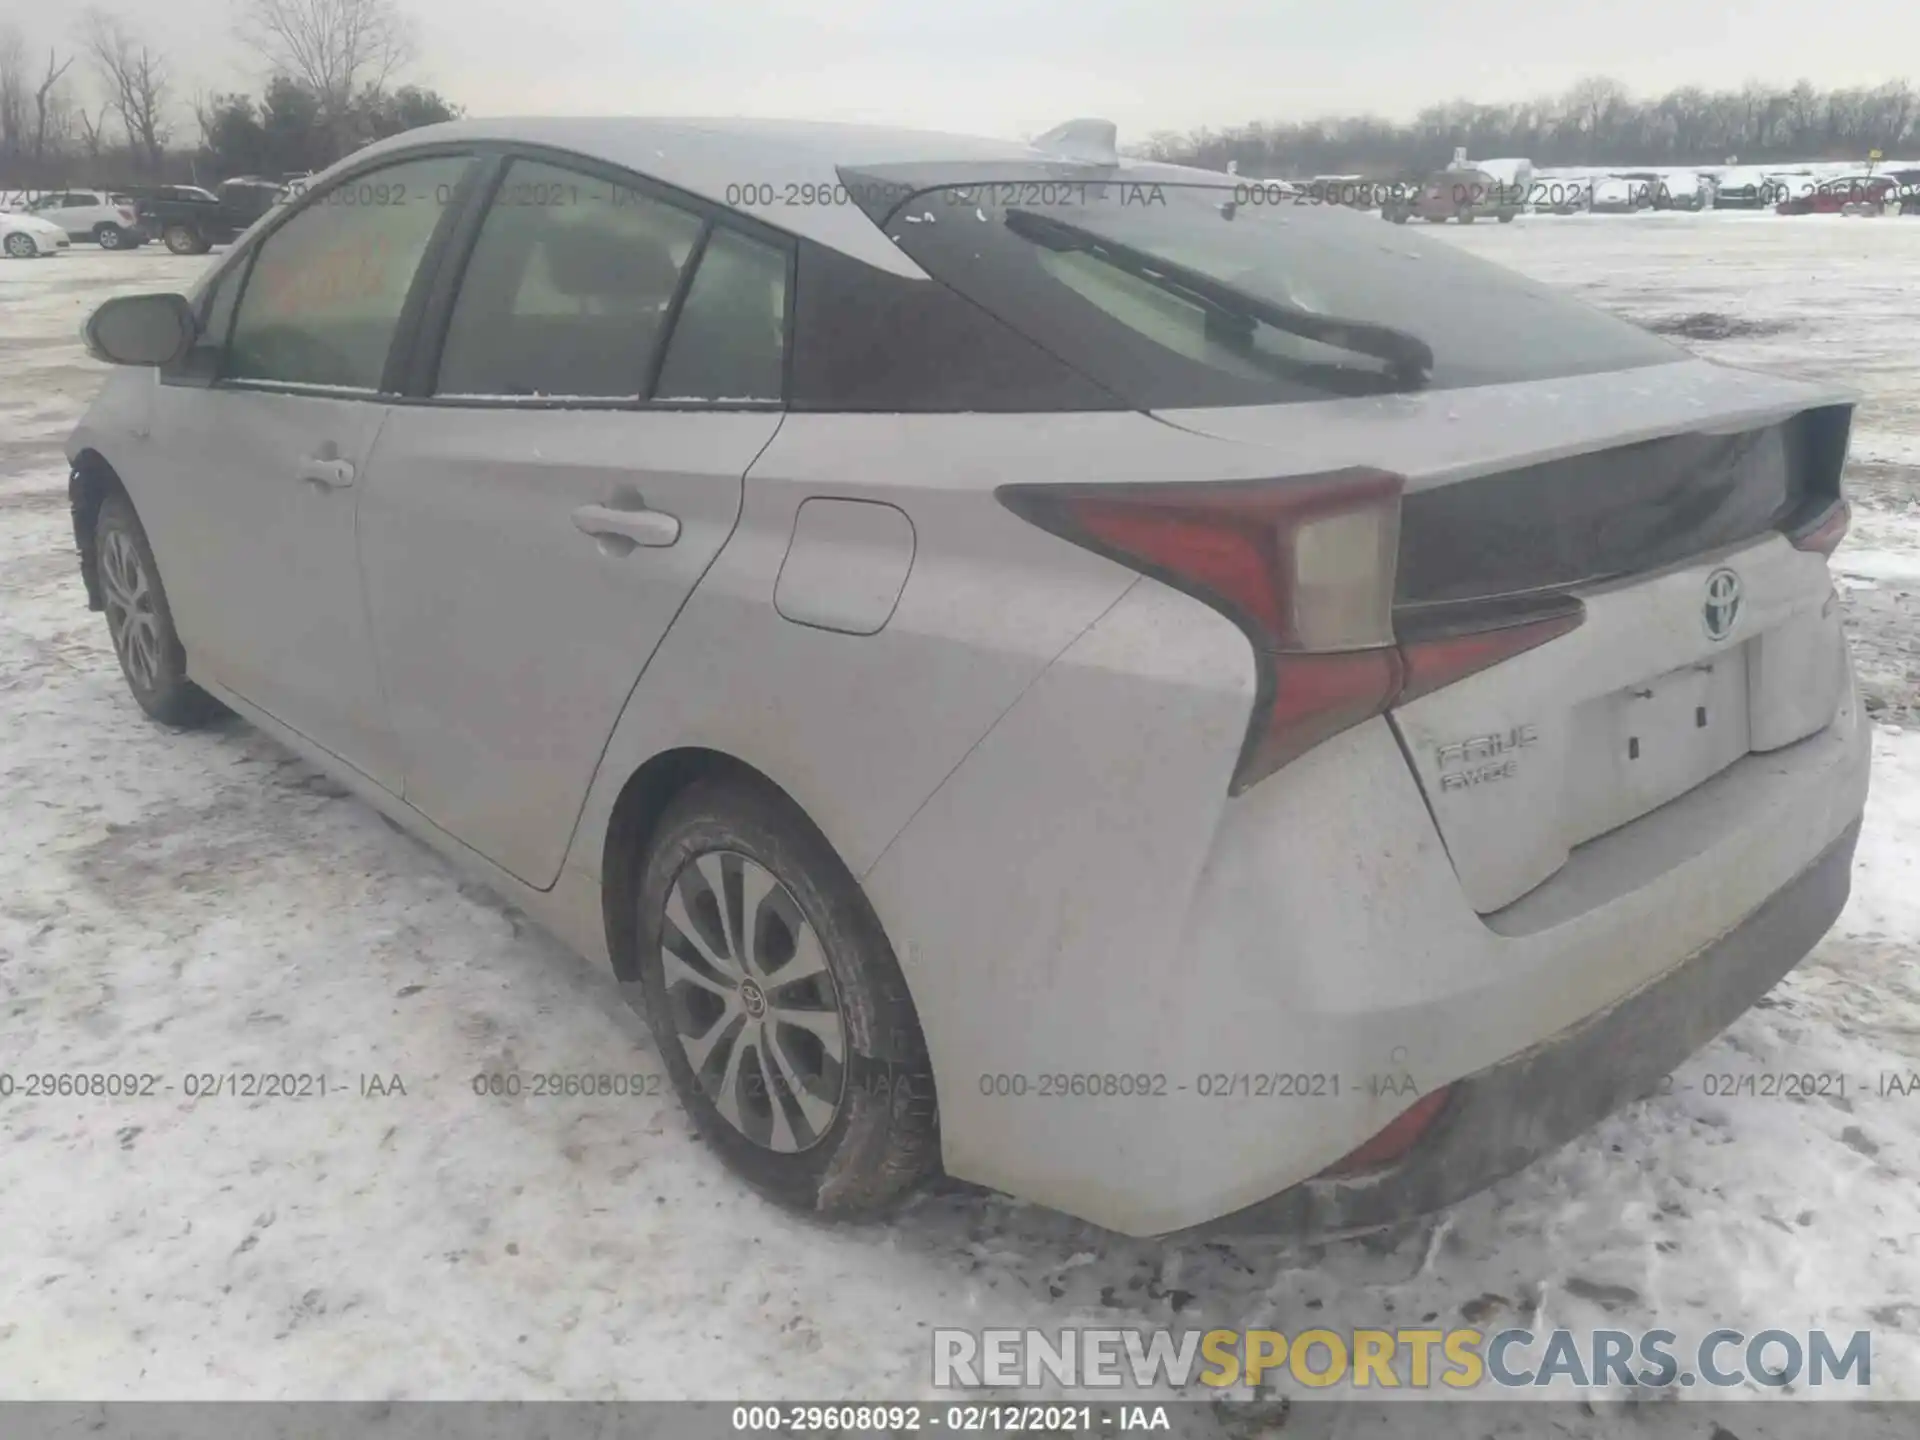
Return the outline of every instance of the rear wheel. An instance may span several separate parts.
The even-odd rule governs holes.
[[[182,224],[168,225],[163,232],[163,242],[171,253],[182,255],[201,254],[210,249],[210,245],[193,227]]]
[[[938,1114],[921,1030],[891,946],[857,882],[804,813],[778,792],[743,780],[698,781],[668,807],[637,877],[639,1001],[677,1092],[696,1126],[732,1169],[765,1195],[791,1208],[834,1216],[873,1212],[904,1195],[935,1165]]]
[[[179,728],[194,728],[220,715],[224,707],[187,678],[185,657],[145,531],[125,495],[115,492],[102,501],[95,528],[96,564],[110,634],[127,683],[141,709],[154,719]]]
[[[108,222],[96,226],[92,236],[101,249],[115,250],[127,247],[131,239],[127,231],[115,224]]]

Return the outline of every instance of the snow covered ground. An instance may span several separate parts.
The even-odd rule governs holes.
[[[1838,564],[1874,699],[1877,769],[1850,909],[1814,955],[1762,1005],[1678,1075],[1671,1094],[1618,1115],[1567,1149],[1438,1219],[1360,1242],[1133,1242],[957,1186],[929,1193],[887,1224],[828,1228],[783,1215],[744,1191],[699,1147],[671,1100],[499,1100],[473,1094],[482,1070],[658,1071],[656,1056],[614,985],[244,724],[179,736],[147,724],[130,699],[76,576],[59,444],[99,378],[74,339],[86,311],[111,292],[180,287],[207,261],[78,249],[55,261],[0,265],[0,1073],[159,1074],[175,1091],[144,1098],[0,1098],[0,1397],[778,1397],[925,1393],[932,1325],[1355,1326],[1419,1323],[1664,1326],[1694,1338],[1713,1327],[1874,1330],[1874,1395],[1920,1399],[1920,1101],[1874,1094],[1876,1077],[1920,1070],[1920,743],[1914,599],[1920,568],[1920,221],[1661,216],[1545,219],[1445,232],[1463,244],[1646,320],[1725,316],[1766,332],[1690,345],[1732,361],[1850,379],[1868,390],[1852,477],[1859,519]],[[338,1088],[325,1099],[263,1101],[180,1093],[190,1072],[326,1072]],[[1706,1096],[1708,1074],[1842,1073],[1847,1097],[1813,1101]],[[405,1094],[361,1095],[360,1076],[398,1077]]]

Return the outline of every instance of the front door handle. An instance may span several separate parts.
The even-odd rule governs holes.
[[[344,488],[352,484],[355,472],[353,464],[345,459],[305,456],[299,463],[297,475],[301,481],[310,482],[328,489]]]
[[[630,546],[663,547],[674,545],[680,533],[680,521],[670,513],[648,508],[624,509],[601,505],[586,505],[572,511],[572,521],[576,528],[589,536],[627,542]]]

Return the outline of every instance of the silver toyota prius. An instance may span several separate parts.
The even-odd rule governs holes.
[[[1119,157],[1102,122],[1072,122],[1028,145],[860,127],[759,121],[527,120],[441,124],[364,148],[271,212],[214,262],[191,294],[112,299],[87,322],[92,353],[119,364],[68,444],[79,563],[139,706],[170,726],[237,711],[476,874],[628,986],[689,1115],[727,1165],[778,1202],[827,1215],[875,1211],[939,1170],[1123,1231],[1363,1229],[1450,1204],[1649,1091],[1808,952],[1845,902],[1870,750],[1826,558],[1842,537],[1851,394],[1717,366],[1455,247],[1287,186]]]

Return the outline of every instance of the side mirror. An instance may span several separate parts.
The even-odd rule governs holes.
[[[82,335],[88,352],[97,359],[116,364],[165,367],[186,353],[198,336],[198,323],[188,302],[182,295],[169,293],[116,297],[99,306],[84,325]]]

